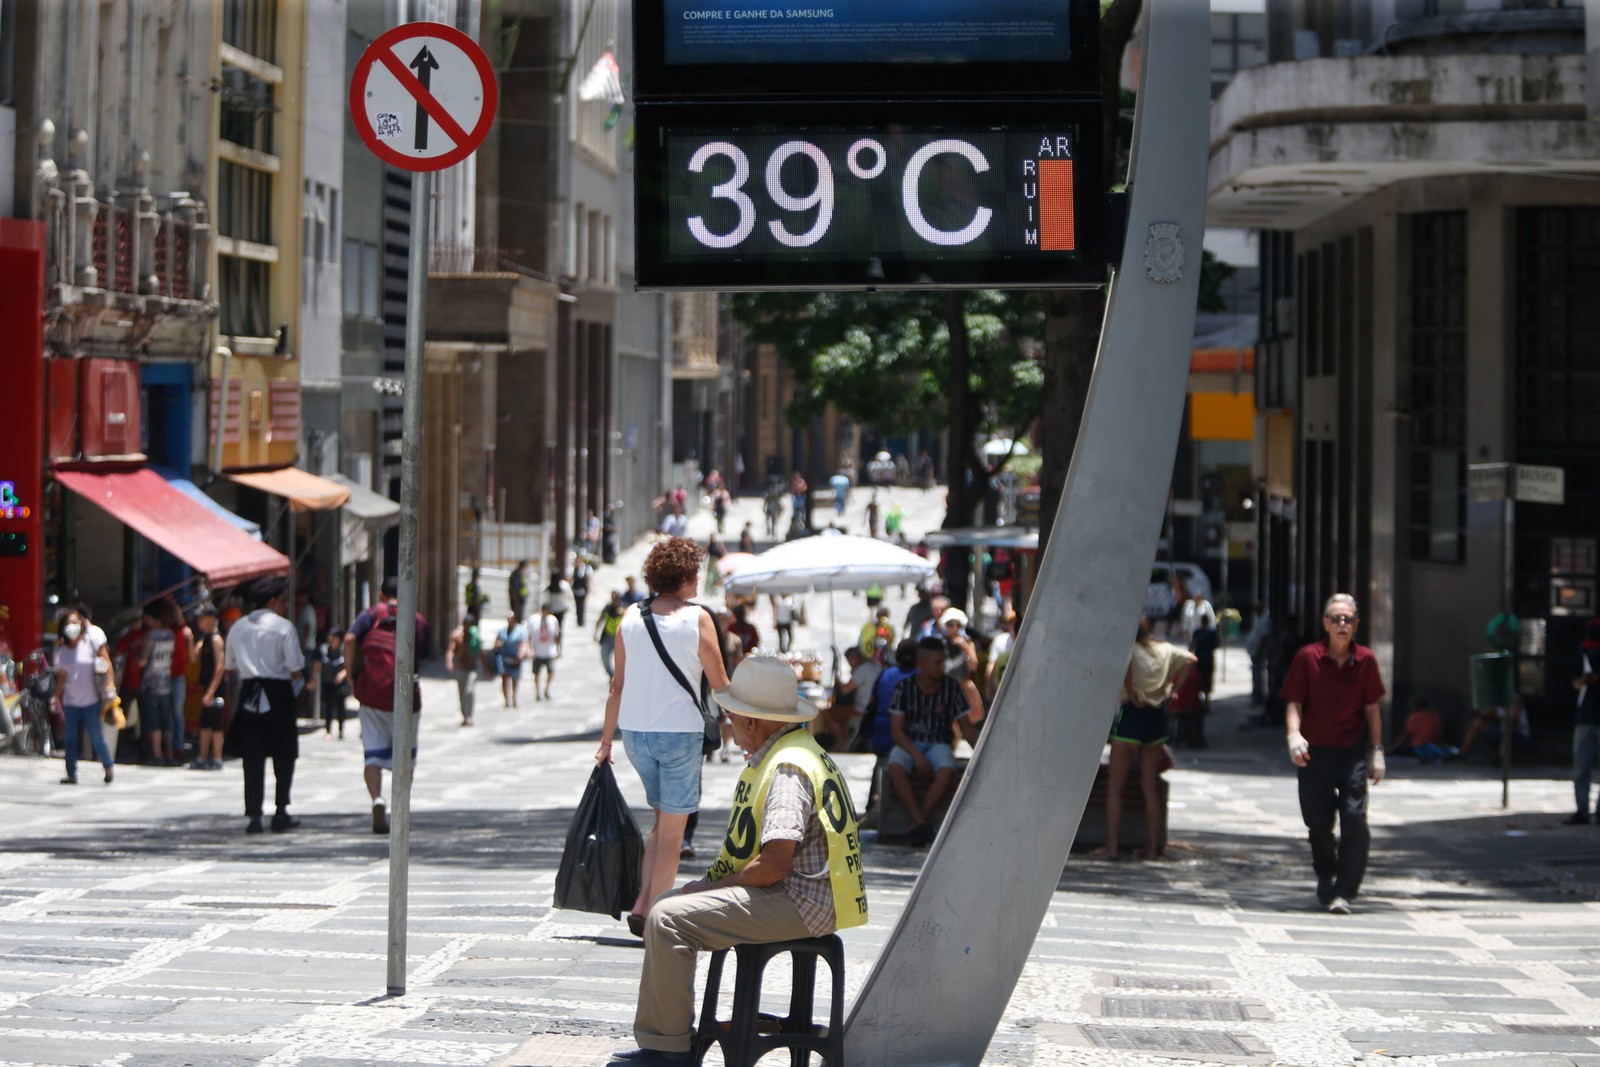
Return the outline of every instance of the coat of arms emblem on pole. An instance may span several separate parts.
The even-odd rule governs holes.
[[[1185,256],[1183,243],[1179,237],[1179,225],[1172,223],[1156,223],[1149,226],[1149,234],[1144,251],[1144,256],[1148,279],[1161,283],[1174,283],[1181,280]]]

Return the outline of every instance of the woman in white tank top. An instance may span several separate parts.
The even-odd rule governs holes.
[[[640,892],[629,918],[630,930],[641,936],[644,918],[656,898],[674,887],[687,820],[698,809],[704,723],[696,699],[676,680],[656,650],[641,611],[651,610],[664,650],[697,696],[702,674],[714,690],[729,685],[714,621],[708,610],[689,602],[699,587],[702,549],[687,538],[670,538],[655,544],[643,568],[652,599],[626,609],[615,643],[615,673],[611,681],[597,762],[612,762],[613,739],[620,730],[627,755],[640,777],[656,819],[646,844]]]

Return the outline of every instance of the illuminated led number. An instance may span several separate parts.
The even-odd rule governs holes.
[[[766,185],[770,197],[783,211],[800,212],[819,206],[817,218],[811,229],[801,234],[793,234],[779,221],[772,221],[768,224],[773,236],[779,243],[792,248],[803,248],[814,244],[824,236],[830,224],[834,206],[834,183],[831,165],[824,152],[815,145],[801,141],[791,141],[780,146],[769,158],[766,169]],[[815,163],[818,172],[816,188],[810,193],[799,197],[791,196],[783,186],[781,171],[784,163],[796,155],[804,155]]]
[[[921,173],[926,164],[936,156],[947,154],[959,155],[968,161],[976,172],[981,174],[989,170],[989,163],[980,151],[968,142],[952,139],[942,139],[928,144],[916,151],[908,162],[902,184],[902,196],[907,219],[913,230],[926,241],[941,246],[957,246],[966,244],[978,238],[986,229],[993,216],[993,211],[987,207],[980,207],[966,226],[956,231],[940,230],[929,223],[920,208],[919,185]]]
[[[724,156],[733,163],[734,173],[729,180],[712,187],[711,197],[732,201],[738,207],[739,215],[737,224],[729,233],[721,235],[712,233],[700,215],[688,218],[688,228],[697,241],[710,248],[723,249],[735,247],[749,237],[754,228],[756,220],[754,203],[742,189],[750,174],[748,157],[741,149],[727,142],[706,143],[696,151],[687,167],[693,173],[702,173],[707,162],[715,156]]]

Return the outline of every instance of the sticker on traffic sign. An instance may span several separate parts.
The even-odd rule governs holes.
[[[496,78],[487,56],[471,37],[446,24],[414,21],[385,32],[368,47],[359,60],[350,86],[350,105],[357,132],[369,148],[388,163],[409,171],[437,171],[461,162],[481,144],[492,124],[497,100]]]

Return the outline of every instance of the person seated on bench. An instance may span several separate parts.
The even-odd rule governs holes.
[[[849,669],[849,677],[837,684],[834,699],[830,708],[820,714],[824,724],[818,735],[825,747],[837,751],[847,751],[855,737],[871,700],[876,682],[883,669],[877,662],[864,656],[858,648],[852,647],[845,650],[845,656]]]
[[[912,820],[905,840],[916,847],[931,843],[934,834],[927,822],[952,786],[955,774],[953,725],[958,717],[975,727],[984,717],[982,702],[974,686],[961,684],[945,675],[946,649],[944,638],[929,635],[917,644],[917,673],[896,683],[890,705],[891,731],[896,747],[889,753],[889,774],[895,794]],[[932,783],[919,804],[912,782],[912,774],[932,775]]]
[[[730,716],[736,741],[750,756],[735,789],[725,843],[705,877],[656,899],[645,922],[645,953],[633,1034],[640,1048],[615,1054],[612,1061],[642,1067],[688,1064],[691,1060],[696,952],[825,936],[868,921],[859,831],[845,777],[803,726],[818,714],[814,706],[798,697],[797,675],[786,662],[769,655],[754,655],[738,664],[729,686],[712,694]]]

